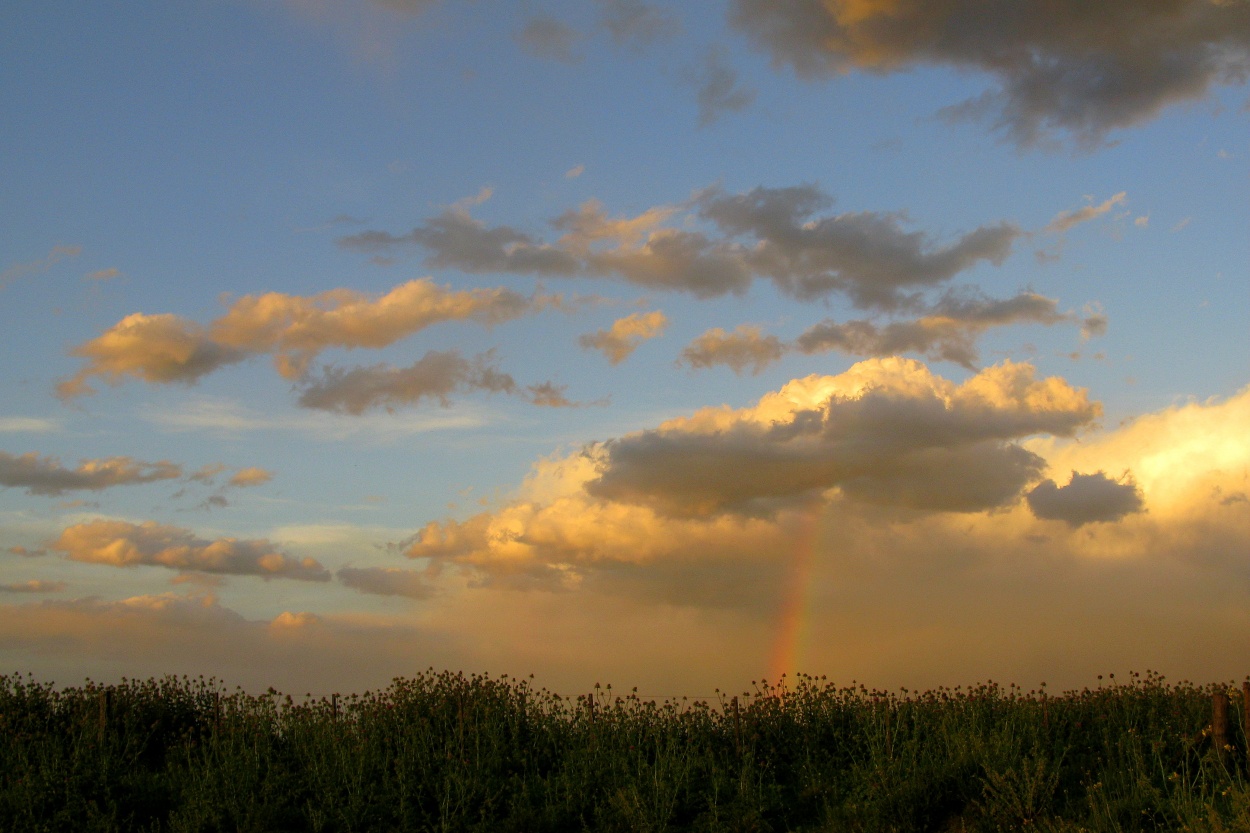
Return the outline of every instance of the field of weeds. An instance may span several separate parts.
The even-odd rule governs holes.
[[[1060,696],[991,684],[918,693],[873,691],[804,676],[714,701],[652,701],[602,688],[578,698],[564,698],[521,680],[430,671],[375,693],[318,699],[228,691],[214,680],[175,678],[60,688],[22,676],[0,676],[0,829],[8,831],[526,831],[1178,831],[1250,831],[1243,693],[1224,685],[1171,684],[1151,673]],[[1228,730],[1213,722],[1213,700],[1230,691]]]

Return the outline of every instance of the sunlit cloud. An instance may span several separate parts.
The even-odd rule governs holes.
[[[728,366],[736,373],[740,374],[749,368],[753,374],[758,374],[768,366],[780,360],[789,348],[775,336],[763,334],[759,327],[751,325],[741,325],[732,332],[727,332],[721,328],[712,328],[699,336],[682,350],[680,361],[694,369],[709,368],[720,365]]]
[[[433,594],[434,590],[427,574],[421,571],[398,568],[356,568],[344,567],[337,571],[336,575],[340,582],[346,586],[364,593],[388,596],[401,596],[417,599],[427,598]]]
[[[215,574],[251,575],[269,578],[288,578],[313,581],[328,581],[329,573],[312,558],[299,559],[285,554],[269,541],[226,538],[207,540],[199,538],[190,530],[149,522],[140,524],[102,519],[67,527],[56,540],[48,543],[50,549],[65,553],[70,560],[121,567],[147,565]]]
[[[248,467],[239,470],[228,480],[228,485],[234,487],[252,487],[266,484],[273,479],[273,472],[257,467]]]
[[[168,461],[145,462],[126,457],[116,457],[81,460],[76,468],[64,468],[57,457],[41,456],[33,451],[19,456],[0,451],[0,485],[25,489],[28,494],[58,496],[67,491],[83,490],[98,491],[118,486],[142,484],[182,477],[182,467]]]
[[[1045,231],[1056,234],[1061,234],[1082,223],[1088,222],[1106,214],[1115,206],[1124,204],[1127,196],[1126,192],[1121,191],[1101,203],[1087,205],[1079,209],[1066,210],[1057,214],[1045,228]]]
[[[71,349],[71,354],[88,360],[86,366],[58,386],[60,396],[73,397],[93,392],[87,381],[98,376],[113,386],[130,377],[154,384],[193,383],[203,375],[255,355],[272,354],[279,373],[286,379],[299,379],[307,373],[311,362],[327,348],[381,349],[442,321],[472,321],[489,327],[562,304],[558,296],[535,295],[529,298],[503,288],[456,291],[419,278],[377,296],[346,289],[337,289],[305,297],[273,292],[240,297],[231,303],[226,313],[206,327],[172,314],[131,314],[97,338]]]
[[[642,342],[656,337],[662,334],[668,323],[666,316],[658,310],[645,313],[636,313],[617,320],[608,328],[580,336],[578,342],[581,347],[601,351],[612,365],[620,364],[633,353]]]

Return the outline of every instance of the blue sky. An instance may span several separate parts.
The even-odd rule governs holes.
[[[428,665],[538,675],[556,688],[604,678],[692,692],[794,670],[914,687],[1002,676],[1083,684],[1097,672],[1144,667],[1201,678],[1241,674],[1218,656],[1187,653],[1181,633],[1245,617],[1250,356],[1247,346],[1250,8],[1243,3],[1124,4],[1022,4],[1017,13],[967,18],[962,1],[921,9],[899,2],[666,4],[624,0],[495,4],[466,0],[248,1],[160,5],[8,3],[0,13],[0,294],[6,362],[0,369],[0,661],[60,681],[176,671],[264,686],[364,688]],[[883,617],[899,624],[851,646]]]

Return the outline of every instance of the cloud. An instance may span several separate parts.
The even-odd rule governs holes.
[[[811,354],[834,350],[860,356],[885,356],[908,352],[918,353],[932,360],[949,361],[973,370],[979,358],[976,341],[989,328],[1027,322],[1048,325],[1071,320],[1071,316],[1059,313],[1054,300],[1027,291],[1009,299],[999,300],[973,295],[947,295],[923,317],[880,325],[867,320],[854,320],[842,323],[826,320],[810,327],[796,339],[794,347],[804,353]],[[1083,332],[1092,319],[1088,318],[1082,321]]]
[[[7,547],[6,552],[9,554],[21,557],[39,557],[47,554],[46,549],[32,549],[18,545]]]
[[[338,240],[341,246],[367,252],[417,245],[429,251],[424,263],[433,268],[453,268],[472,273],[493,272],[555,276],[616,277],[645,288],[687,292],[702,299],[744,293],[756,278],[771,280],[781,292],[805,301],[842,293],[860,307],[891,311],[919,304],[918,295],[983,262],[1000,265],[1024,231],[1010,222],[983,225],[945,244],[920,231],[908,231],[903,214],[868,212],[819,215],[833,201],[813,184],[780,188],[759,187],[737,195],[716,187],[702,190],[684,204],[655,206],[634,217],[610,217],[599,202],[592,200],[551,220],[552,227],[563,234],[554,245],[506,225],[490,227],[470,216],[464,207],[453,207],[402,235],[372,230]],[[700,220],[711,227],[690,228]]]
[[[470,320],[489,327],[563,303],[558,296],[535,295],[528,298],[503,288],[454,291],[423,278],[402,284],[379,296],[340,288],[304,297],[275,292],[240,297],[231,303],[225,314],[205,327],[172,314],[131,314],[95,339],[73,348],[70,354],[88,359],[88,365],[57,387],[61,397],[72,397],[93,391],[86,381],[97,376],[114,385],[131,376],[155,384],[196,381],[199,377],[254,355],[272,353],[279,373],[286,379],[300,379],[320,352],[334,347],[380,349],[438,323]]]
[[[87,360],[87,365],[70,378],[59,383],[55,391],[62,398],[71,398],[95,392],[87,380],[100,376],[111,385],[120,384],[125,377],[139,378],[151,384],[194,383],[199,377],[249,357],[247,352],[214,342],[200,326],[172,314],[147,315],[133,312],[95,339],[72,348],[70,354]]]
[[[600,350],[612,365],[617,365],[624,361],[642,342],[660,335],[667,326],[668,320],[661,311],[656,310],[645,313],[635,313],[615,321],[610,328],[600,330],[580,336],[578,342],[582,348]]]
[[[580,33],[556,19],[546,16],[537,16],[528,20],[515,37],[522,50],[534,57],[570,64],[580,63],[583,57],[574,50],[581,37]]]
[[[14,263],[0,272],[0,291],[14,281],[26,275],[42,273],[66,258],[73,258],[81,255],[81,247],[77,245],[57,245],[52,248],[44,258],[25,263]]]
[[[214,463],[212,464],[207,464],[188,476],[188,480],[205,484],[206,485],[212,485],[217,475],[224,471],[226,466],[220,463]]]
[[[228,485],[234,487],[252,487],[266,484],[272,480],[273,472],[257,467],[248,467],[239,470],[230,478]]]
[[[727,512],[770,513],[835,488],[847,499],[927,511],[978,512],[1011,503],[1044,466],[1044,461],[1013,442],[1039,432],[1066,436],[1091,423],[1100,411],[1098,405],[1058,378],[1036,380],[1032,366],[1008,362],[986,369],[959,386],[932,374],[920,363],[904,359],[865,360],[838,377],[811,376],[791,382],[750,409],[710,409],[604,444],[598,477],[585,486],[590,495],[617,502],[641,503],[665,514],[695,516]]]
[[[165,432],[206,432],[221,436],[232,437],[251,432],[296,432],[312,438],[336,440],[365,439],[371,442],[384,442],[434,431],[472,428],[484,425],[484,417],[461,405],[454,413],[439,414],[385,413],[360,416],[341,415],[325,411],[278,415],[253,411],[230,400],[210,397],[201,397],[167,408],[144,408],[139,411],[139,418]]]
[[[706,53],[700,66],[689,73],[689,80],[696,87],[700,127],[706,127],[717,121],[725,114],[744,110],[755,101],[757,90],[738,86],[738,74],[727,62],[727,50],[720,46],[714,46]]]
[[[4,584],[0,584],[0,593],[22,593],[39,594],[56,593],[65,590],[68,585],[62,581],[31,580],[25,582]]]
[[[764,336],[758,327],[750,325],[740,325],[731,334],[720,328],[710,329],[698,337],[682,350],[680,361],[696,369],[709,368],[719,365],[729,366],[735,373],[740,374],[749,367],[753,375],[759,373],[769,365],[779,361],[788,348],[774,336]]]
[[[660,41],[678,34],[682,28],[679,19],[649,3],[638,0],[599,0],[602,23],[616,45],[640,52]]]
[[[299,559],[282,553],[270,541],[221,538],[210,541],[198,538],[190,530],[149,522],[138,524],[122,521],[96,520],[65,528],[57,539],[46,545],[51,549],[63,552],[72,560],[121,567],[148,565],[215,574],[252,575],[270,578],[287,578],[312,581],[328,581],[329,573],[312,558]]]
[[[828,197],[812,185],[781,188],[757,188],[742,194],[726,194],[718,188],[706,189],[698,199],[700,215],[716,224],[728,236],[748,235],[758,241],[745,257],[753,270],[771,278],[782,291],[806,301],[837,292],[845,292],[858,307],[893,310],[908,302],[907,291],[937,286],[982,260],[1000,265],[1024,231],[1009,222],[979,227],[947,245],[937,245],[925,233],[904,231],[902,215],[863,212],[814,217],[815,212],[831,203]]]
[[[115,279],[121,275],[120,270],[114,267],[104,269],[95,271],[88,273],[84,276],[85,279],[95,281],[105,281]]]
[[[565,172],[564,177],[567,179],[575,179],[581,176],[585,170],[585,165],[579,163]]]
[[[56,420],[43,418],[21,417],[0,417],[0,433],[49,433],[60,429],[60,424]]]
[[[567,385],[559,385],[549,381],[527,386],[526,390],[530,403],[540,407],[580,407],[585,404],[603,404],[602,402],[588,403],[575,402],[566,397]]]
[[[1020,323],[1051,324],[1080,321],[1083,334],[1096,335],[1106,330],[1106,315],[1088,310],[1085,319],[1058,312],[1055,300],[1026,291],[1009,299],[991,299],[976,293],[948,293],[918,318],[898,320],[880,324],[863,318],[839,323],[828,319],[811,326],[790,344],[772,335],[764,336],[757,326],[741,325],[731,334],[718,327],[705,332],[684,349],[680,360],[693,368],[707,368],[725,364],[740,374],[749,367],[754,375],[794,350],[810,355],[834,350],[851,355],[881,357],[915,352],[932,361],[949,361],[974,371],[979,358],[977,340],[987,329]]]
[[[1051,479],[1044,480],[1026,494],[1027,503],[1035,516],[1042,519],[1062,521],[1075,528],[1088,523],[1116,521],[1129,514],[1142,511],[1144,504],[1142,493],[1130,476],[1122,482],[1114,480],[1101,471],[1087,475],[1073,471],[1068,485],[1060,487]]]
[[[356,415],[380,406],[390,407],[416,403],[425,398],[435,398],[446,406],[450,394],[457,391],[480,390],[495,392],[516,393],[517,385],[511,376],[498,370],[494,365],[494,355],[490,352],[468,359],[457,350],[427,352],[420,360],[407,367],[397,368],[382,364],[345,370],[332,366],[324,368],[319,378],[311,378],[301,392],[298,403],[303,407]]]
[[[67,491],[80,490],[99,491],[117,486],[141,484],[182,477],[182,466],[166,461],[149,463],[126,457],[117,457],[81,460],[76,470],[62,467],[58,459],[50,456],[43,457],[33,452],[20,455],[13,455],[0,451],[0,485],[26,489],[27,494],[57,496]]]
[[[794,524],[813,511],[872,518],[885,523],[951,513],[980,513],[1018,504],[1023,488],[1039,479],[1047,462],[1018,442],[1037,433],[1068,436],[1091,423],[1100,407],[1061,379],[1036,380],[1032,367],[1007,363],[985,370],[959,386],[932,374],[920,363],[899,358],[861,362],[842,375],[798,378],[747,409],[709,408],[609,442],[589,444],[577,453],[540,460],[512,499],[499,509],[460,520],[429,523],[402,545],[405,554],[430,568],[453,567],[480,584],[573,591],[612,586],[688,604],[752,606],[751,589],[767,595],[779,579],[771,560],[790,545]]]
[[[1062,234],[1079,224],[1092,220],[1105,214],[1117,205],[1123,205],[1126,200],[1126,192],[1121,191],[1099,204],[1095,205],[1091,204],[1078,209],[1063,211],[1057,214],[1045,228],[1044,231],[1055,234]]]
[[[1012,140],[1024,146],[1035,145],[1055,133],[1065,133],[1086,148],[1101,143],[1108,132],[1149,121],[1170,105],[1204,98],[1215,85],[1244,82],[1250,67],[1250,10],[1245,3],[1204,0],[1113,0],[1092,6],[1083,0],[1029,1],[1014,5],[1011,13],[984,14],[981,4],[969,0],[919,4],[902,0],[792,0],[783,4],[766,0],[734,0],[730,21],[771,55],[775,65],[789,65],[803,78],[827,77],[857,70],[878,73],[901,72],[922,64],[986,72],[997,84],[978,98],[946,110],[952,117],[986,116]]]
[[[429,598],[434,592],[426,574],[420,571],[397,568],[356,568],[344,567],[337,572],[338,580],[346,586],[363,592],[377,595],[400,596],[416,599]]]
[[[397,247],[416,244],[424,247],[431,252],[425,263],[433,268],[453,268],[472,273],[497,272],[565,276],[573,275],[580,268],[577,259],[560,249],[539,243],[529,235],[507,226],[488,228],[481,222],[471,217],[464,208],[452,207],[402,236],[396,236],[380,231],[366,231],[338,239],[340,247],[367,252],[387,251]]]

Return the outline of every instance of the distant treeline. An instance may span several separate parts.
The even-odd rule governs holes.
[[[572,699],[534,688],[526,680],[430,671],[378,692],[299,701],[273,690],[256,696],[203,679],[167,678],[59,689],[23,676],[0,676],[0,829],[7,831],[491,831],[1000,831],[1215,831],[1250,830],[1243,689],[1220,685],[1170,684],[1154,673],[1058,696],[992,684],[919,693],[873,691],[804,676],[717,701],[648,700],[603,689]]]

